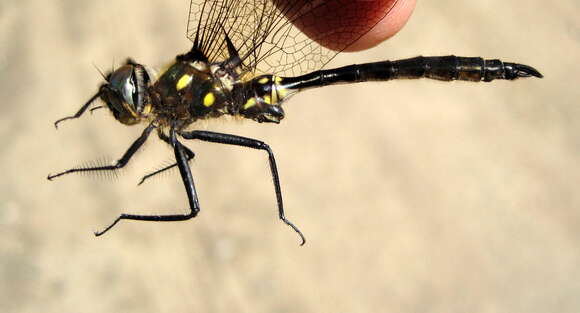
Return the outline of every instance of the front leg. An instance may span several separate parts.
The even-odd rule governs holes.
[[[121,220],[125,219],[129,220],[148,221],[160,222],[177,221],[181,221],[190,219],[196,216],[200,210],[199,204],[190,168],[187,161],[186,152],[186,148],[176,139],[174,130],[172,128],[171,133],[170,142],[174,149],[175,157],[188,198],[190,212],[186,214],[160,215],[144,215],[122,214],[113,221],[113,223],[100,232],[95,232],[96,237],[105,233],[118,223]]]
[[[110,171],[119,169],[123,167],[128,163],[131,158],[139,149],[143,145],[147,139],[152,130],[156,127],[152,122],[143,132],[138,139],[133,142],[133,143],[121,158],[112,165],[95,167],[91,167],[73,168],[56,174],[48,175],[47,179],[50,180],[63,175],[68,174],[80,172],[103,171]]]
[[[270,147],[265,143],[254,139],[228,134],[218,133],[206,131],[192,131],[188,132],[180,132],[181,136],[186,139],[196,139],[209,142],[232,145],[241,146],[266,151],[268,154],[271,173],[276,195],[279,217],[282,221],[293,229],[301,237],[301,245],[305,245],[305,238],[299,229],[285,217],[281,190],[279,176],[274,155]]]

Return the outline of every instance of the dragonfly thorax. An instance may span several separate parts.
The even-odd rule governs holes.
[[[159,121],[166,124],[179,124],[185,126],[199,119],[211,118],[230,113],[231,87],[225,84],[226,79],[231,79],[222,74],[222,80],[217,75],[220,71],[207,63],[202,61],[189,61],[179,59],[171,65],[167,69],[149,89],[154,114]]]
[[[261,123],[266,122],[279,123],[284,117],[284,112],[281,106],[282,102],[292,93],[287,90],[282,83],[282,78],[272,75],[263,75],[248,79],[240,79],[239,68],[228,67],[228,61],[223,62],[209,63],[202,60],[197,60],[188,59],[188,53],[177,59],[159,78],[149,90],[154,113],[160,121],[179,121],[181,125],[188,125],[199,119],[214,118],[225,114],[244,117]]]

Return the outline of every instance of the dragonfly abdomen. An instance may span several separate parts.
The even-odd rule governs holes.
[[[532,76],[541,77],[540,73],[531,67],[522,64],[503,62],[497,59],[484,59],[480,57],[461,57],[450,55],[452,56],[426,57],[421,56],[413,58],[387,62],[391,64],[389,71],[391,75],[385,79],[404,79],[427,78],[438,80],[447,81],[457,80],[478,82],[481,81],[489,82],[498,79],[513,80],[522,77],[528,77]],[[367,80],[373,80],[376,76],[377,80],[382,80],[380,71],[372,71],[372,63],[360,65],[369,73]]]
[[[286,89],[304,89],[335,84],[371,81],[385,81],[397,79],[413,79],[426,78],[445,81],[459,80],[476,82],[483,81],[487,82],[498,79],[512,80],[522,77],[543,77],[540,73],[530,66],[514,63],[503,62],[496,59],[485,59],[478,57],[441,56],[433,57],[428,57],[421,56],[412,58],[393,61],[385,61],[346,66],[334,69],[316,71],[297,77],[282,78]]]

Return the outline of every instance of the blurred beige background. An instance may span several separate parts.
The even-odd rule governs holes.
[[[234,122],[202,124],[201,128],[259,138],[271,144],[277,156],[288,217],[304,231],[309,243],[299,248],[297,235],[277,220],[274,196],[264,153],[197,142],[188,145],[198,154],[192,166],[203,210],[198,218],[184,223],[122,222],[107,235],[96,239],[91,232],[107,225],[121,212],[157,213],[185,211],[186,199],[177,172],[137,188],[139,176],[172,159],[171,151],[155,139],[116,180],[71,175],[49,183],[45,175],[88,161],[119,158],[143,128],[121,126],[104,109],[65,124],[56,132],[52,122],[74,112],[94,93],[102,78],[91,64],[105,70],[131,56],[145,64],[160,66],[190,47],[184,36],[188,3],[184,0],[156,1],[5,1],[0,2],[0,122],[2,178],[0,182],[0,312],[527,312],[580,312],[580,105],[580,19],[580,5],[577,0],[545,1],[421,1],[406,28],[395,37],[369,52],[339,55],[330,66],[423,55],[481,56],[525,63],[537,67],[547,78],[487,84],[445,83],[426,81],[375,83],[325,88],[298,95],[285,106],[288,118],[279,125]]]

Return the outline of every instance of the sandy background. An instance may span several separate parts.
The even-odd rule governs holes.
[[[122,126],[102,110],[63,125],[57,132],[51,124],[57,119],[75,112],[95,91],[101,79],[91,63],[105,70],[131,56],[143,63],[159,66],[190,47],[185,35],[187,1],[5,1],[0,2],[0,137],[2,143],[0,193],[0,312],[507,312],[580,312],[580,78],[580,5],[577,0],[543,1],[421,1],[408,25],[396,37],[368,52],[341,55],[332,62],[334,66],[413,56],[447,54],[493,57],[535,65],[547,78],[489,84],[445,83],[426,81],[380,83],[326,88],[298,95],[285,106],[287,117],[280,126],[251,123],[212,123],[201,127],[262,139],[272,146],[277,156],[288,215],[307,234],[308,244],[299,248],[297,236],[276,219],[275,200],[264,153],[195,142],[188,145],[198,154],[192,167],[202,206],[200,217],[188,222],[163,224],[124,222],[106,236],[96,239],[91,231],[102,228],[121,212],[183,212],[187,201],[176,173],[136,188],[140,175],[172,159],[171,151],[154,139],[117,180],[72,176],[48,183],[45,175],[91,160],[118,158],[143,128]]]

